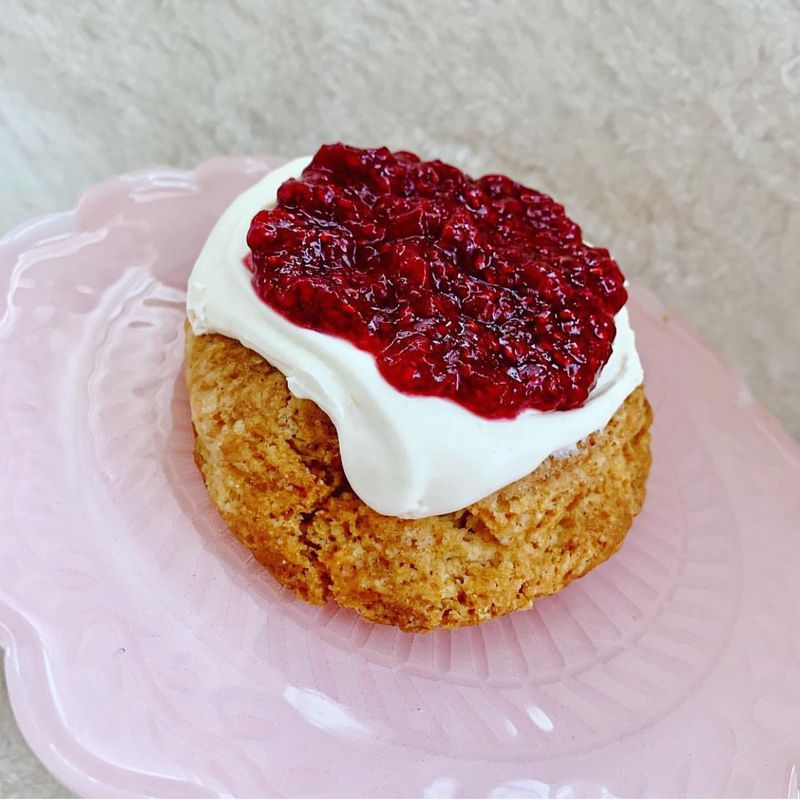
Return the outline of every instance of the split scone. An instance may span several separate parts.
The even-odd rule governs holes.
[[[440,161],[423,162],[411,153],[330,145],[273,172],[234,201],[216,225],[193,269],[187,294],[186,371],[195,437],[195,457],[211,499],[233,533],[279,581],[308,603],[335,602],[371,620],[414,632],[475,624],[531,605],[536,598],[556,592],[615,553],[642,505],[650,462],[650,408],[642,387],[643,375],[627,313],[625,279],[607,250],[586,244],[579,228],[553,199],[499,174],[475,179]]]

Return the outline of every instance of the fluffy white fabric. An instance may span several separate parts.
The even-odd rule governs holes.
[[[31,215],[71,206],[82,188],[114,173],[155,163],[190,166],[215,153],[304,153],[325,141],[342,140],[365,145],[386,144],[448,159],[474,172],[502,170],[556,194],[595,242],[608,245],[632,280],[648,286],[695,324],[794,433],[800,434],[800,313],[800,59],[800,6],[790,0],[724,0],[473,2],[264,1],[186,2],[87,0],[78,4],[27,0],[4,0],[0,26],[0,226],[7,227]],[[0,759],[0,793],[36,793],[34,784],[9,782],[8,762]]]

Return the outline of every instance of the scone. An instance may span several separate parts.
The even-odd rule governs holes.
[[[623,277],[606,251],[584,244],[579,229],[551,199],[499,175],[473,180],[441,162],[421,162],[410,154],[334,146],[270,175],[226,210],[198,260],[189,283],[186,370],[195,436],[195,457],[211,499],[231,530],[278,581],[308,603],[337,602],[370,620],[417,632],[474,624],[523,608],[579,578],[617,550],[643,502],[650,461],[649,434],[651,414],[627,317]]]

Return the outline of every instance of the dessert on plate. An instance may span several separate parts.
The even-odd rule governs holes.
[[[195,436],[195,457],[211,499],[231,530],[278,581],[304,600],[318,605],[331,599],[371,620],[414,632],[470,625],[525,607],[582,576],[616,552],[642,504],[650,462],[649,429],[652,414],[642,387],[643,375],[627,313],[624,277],[606,249],[591,247],[554,199],[498,174],[472,179],[453,166],[382,148],[364,150],[336,143],[275,170],[235,200],[218,221],[192,270],[187,296],[186,371]]]

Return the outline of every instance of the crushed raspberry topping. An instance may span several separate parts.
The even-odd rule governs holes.
[[[276,208],[259,212],[252,221],[247,240],[254,289],[263,301],[297,325],[341,337],[373,355],[383,377],[401,392],[447,398],[486,418],[512,418],[525,409],[564,410],[583,405],[610,355],[615,334],[614,316],[628,299],[620,269],[606,250],[585,245],[580,229],[551,197],[497,174],[474,179],[442,161],[424,162],[411,153],[336,145],[322,146],[299,179],[286,181],[279,189]]]

